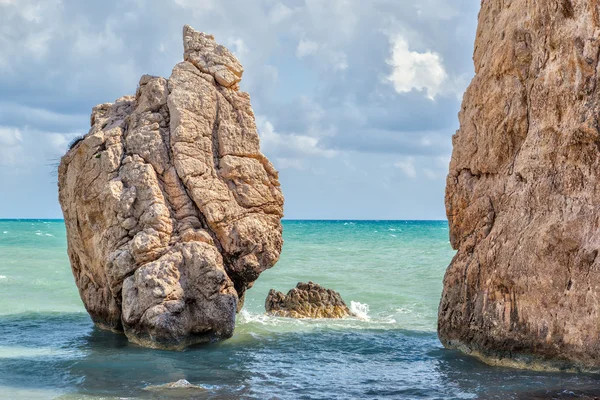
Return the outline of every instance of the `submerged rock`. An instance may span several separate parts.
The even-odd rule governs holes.
[[[275,168],[260,152],[258,135],[249,95],[237,89],[243,70],[236,58],[224,47],[216,44],[213,37],[186,26],[184,30],[185,61],[176,65],[169,79],[147,76],[141,78],[136,95],[120,98],[113,104],[103,104],[93,108],[90,132],[73,146],[62,159],[59,168],[59,196],[67,228],[68,250],[72,268],[81,297],[94,322],[100,327],[125,333],[131,341],[149,347],[179,349],[192,344],[230,337],[234,332],[236,312],[242,307],[245,292],[262,272],[277,263],[282,245],[283,198]]]
[[[460,349],[495,364],[537,368],[597,369],[600,365],[600,242],[600,87],[598,83],[600,24],[598,2],[594,0],[528,1],[482,0],[474,57],[476,75],[466,93],[459,116],[460,129],[453,138],[454,148],[447,181],[446,202],[452,246],[458,251],[446,273],[439,313],[439,336],[444,346]]]
[[[180,380],[162,385],[150,386],[145,387],[143,390],[156,393],[162,395],[170,397],[180,397],[189,398],[189,396],[206,392],[206,389],[200,386],[194,385],[184,379],[180,379]]]
[[[347,306],[342,299],[339,293],[321,286],[312,282],[307,283],[298,283],[296,287],[290,290],[287,295],[271,289],[266,299],[265,306],[267,313],[277,316],[295,318],[344,318],[352,315]]]

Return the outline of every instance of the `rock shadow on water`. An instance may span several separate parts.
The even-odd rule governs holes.
[[[188,394],[187,398],[197,398],[226,399],[243,397],[248,390],[249,373],[231,357],[223,357],[217,346],[208,345],[194,351],[176,352],[146,349],[129,343],[126,337],[96,328],[87,314],[28,313],[24,314],[0,316],[0,388],[0,398],[4,398],[1,390],[37,390],[43,393],[64,393],[63,399],[130,397],[143,399],[164,398],[176,398],[181,390],[143,390],[150,386],[157,386],[184,379],[207,390]]]
[[[535,399],[593,399],[600,398],[600,375],[583,373],[537,371],[494,366],[489,365],[475,358],[466,355],[456,350],[443,349],[440,345],[438,349],[431,351],[430,355],[438,360],[437,369],[439,376],[443,376],[447,386],[459,388],[461,392],[473,394],[475,399],[512,399],[516,400]]]

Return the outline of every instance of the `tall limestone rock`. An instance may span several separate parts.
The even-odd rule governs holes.
[[[260,152],[258,135],[249,95],[237,89],[244,70],[237,59],[223,46],[216,44],[213,37],[186,26],[184,30],[184,62],[176,65],[169,79],[145,75],[141,78],[136,95],[120,98],[113,104],[103,104],[93,108],[90,132],[62,158],[59,168],[59,195],[67,229],[68,251],[74,276],[82,299],[94,322],[100,327],[124,332],[131,341],[149,347],[179,349],[192,344],[230,337],[234,332],[236,312],[242,307],[244,294],[262,272],[277,263],[282,246],[283,197],[275,168]]]
[[[600,367],[600,161],[600,88],[598,84],[600,44],[600,3],[595,0],[484,0],[481,5],[474,57],[476,75],[466,93],[459,116],[460,129],[453,138],[454,148],[447,182],[446,203],[452,246],[458,251],[446,273],[439,313],[439,336],[444,345],[476,355],[491,363],[539,368],[564,368],[595,369]]]

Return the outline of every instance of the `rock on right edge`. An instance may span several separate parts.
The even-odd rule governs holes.
[[[465,94],[459,117],[460,129],[453,138],[453,151],[447,183],[446,204],[452,247],[458,251],[447,271],[439,310],[438,333],[443,344],[477,356],[489,363],[540,369],[597,370],[600,364],[600,262],[597,256],[600,245],[600,157],[598,63],[600,50],[600,4],[595,0],[526,1],[482,0],[474,57],[476,75]]]

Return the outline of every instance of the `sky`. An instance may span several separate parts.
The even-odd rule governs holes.
[[[458,128],[458,113],[463,93],[473,75],[472,55],[480,0],[201,0],[116,0],[92,1],[70,0],[0,0],[0,218],[63,218],[57,198],[57,166],[70,141],[90,129],[89,114],[96,104],[111,102],[124,95],[133,94],[143,73],[168,77],[174,65],[183,59],[182,25],[213,34],[218,42],[233,50],[245,68],[241,89],[250,93],[258,125],[262,151],[278,169],[285,198],[285,217],[289,219],[445,219],[444,192],[453,135]]]

